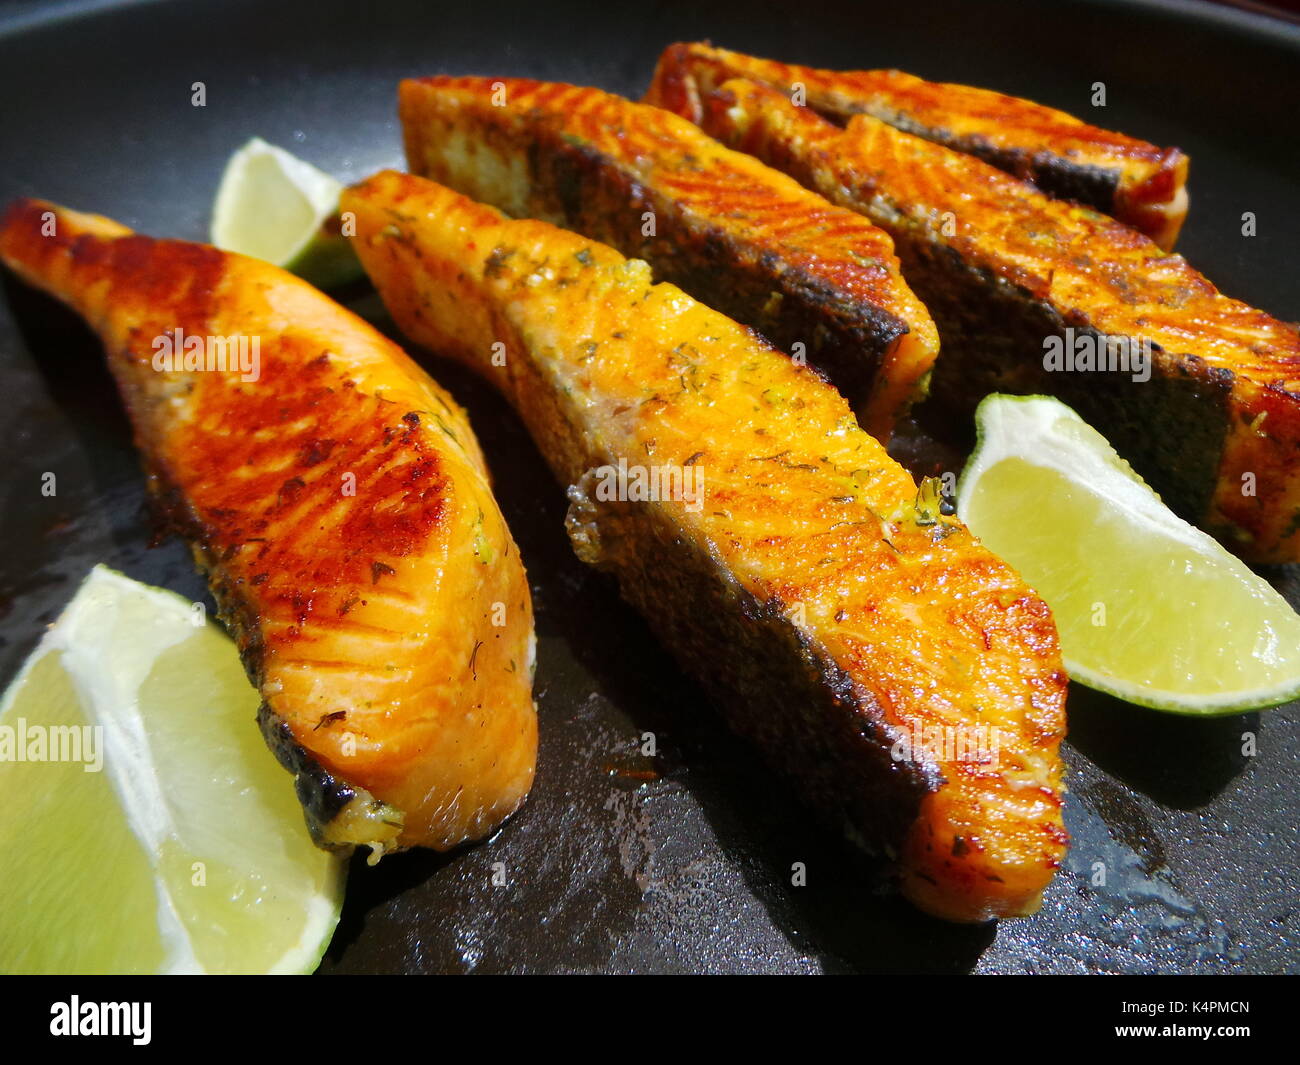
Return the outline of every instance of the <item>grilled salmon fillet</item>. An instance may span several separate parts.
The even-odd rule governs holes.
[[[1179,256],[1168,254],[1135,231],[1086,208],[1050,199],[1034,188],[972,157],[897,130],[869,116],[857,116],[842,130],[768,87],[737,79],[706,98],[701,121],[719,139],[752,152],[846,206],[854,206],[892,232],[908,278],[935,316],[945,349],[933,376],[932,401],[950,423],[966,425],[975,402],[991,391],[1058,395],[1097,427],[1178,514],[1214,533],[1244,557],[1262,563],[1300,560],[1300,331],[1223,294]]]
[[[487,834],[524,801],[535,771],[536,719],[531,693],[534,641],[529,590],[517,550],[490,491],[483,459],[463,411],[394,344],[304,282],[266,263],[199,244],[149,239],[107,219],[25,199],[12,204],[0,223],[0,257],[19,277],[67,302],[98,331],[130,416],[153,496],[173,528],[187,537],[264,701],[258,718],[269,745],[292,773],[315,841],[331,849],[366,843],[373,856],[414,845],[442,849]]]
[[[649,262],[658,276],[762,333],[780,348],[824,371],[849,398],[869,431],[886,439],[896,419],[922,392],[939,345],[931,317],[902,280],[890,237],[858,214],[836,206],[748,156],[727,150],[680,117],[594,89],[516,79],[437,77],[402,82],[400,109],[410,169],[516,216],[535,217],[571,228]]]
[[[903,892],[925,910],[953,921],[974,921],[1033,912],[1068,845],[1061,818],[1065,677],[1051,614],[1041,599],[946,512],[932,479],[921,487],[860,427],[838,391],[755,335],[607,246],[537,220],[516,220],[416,176],[386,171],[345,193],[341,204],[356,220],[355,248],[398,324],[414,341],[476,366],[513,402],[570,497],[569,532],[580,557],[617,575],[622,593],[721,704],[731,725],[796,782],[815,806],[848,825],[853,836],[897,858]]]
[[[702,98],[733,77],[767,85],[793,98],[841,126],[856,114],[867,114],[901,130],[978,157],[1008,173],[1034,183],[1049,195],[1091,206],[1139,230],[1167,250],[1173,247],[1186,216],[1188,157],[1176,148],[1162,148],[1124,135],[1094,127],[1066,113],[1016,97],[968,86],[930,82],[896,70],[832,71],[779,63],[697,43],[672,44],[662,53],[646,101],[698,120]]]

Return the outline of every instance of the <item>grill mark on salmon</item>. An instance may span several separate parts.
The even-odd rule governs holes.
[[[18,276],[69,303],[100,333],[145,462],[151,495],[168,526],[188,539],[264,702],[258,720],[269,746],[291,772],[314,840],[327,848],[369,844],[374,854],[415,845],[444,849],[487,833],[521,804],[531,785],[536,750],[531,603],[523,568],[489,488],[485,464],[465,415],[443,391],[390,341],[297,278],[262,262],[201,245],[141,237],[109,220],[26,199],[12,204],[0,224],[0,257]],[[229,372],[154,364],[157,338],[256,337],[261,373],[248,382]],[[495,553],[490,566],[475,557],[480,540]],[[504,627],[490,624],[495,604],[506,605]]]
[[[748,330],[668,284],[653,284],[649,265],[541,221],[514,220],[422,178],[387,171],[346,192],[341,205],[357,219],[354,245],[396,322],[413,341],[467,362],[500,388],[515,406],[571,499],[568,528],[579,557],[616,574],[622,593],[717,700],[731,725],[799,786],[813,806],[848,824],[852,835],[897,859],[904,894],[929,912],[951,920],[973,921],[1032,912],[1061,861],[1068,840],[1061,819],[1065,679],[1051,615],[1042,601],[941,507],[932,481],[921,489],[856,422],[842,395]],[[701,471],[698,507],[683,492],[643,503],[602,489],[621,459],[630,467]],[[998,729],[997,757],[965,757],[898,746],[915,731],[980,727]]]
[[[803,357],[828,375],[851,400],[868,430],[886,439],[896,419],[922,393],[939,344],[930,315],[903,281],[889,236],[859,215],[835,206],[747,156],[726,149],[677,116],[594,89],[516,79],[438,77],[402,82],[400,108],[410,169],[515,215],[536,217],[571,228],[651,263],[657,274],[762,333],[782,349]]]
[[[1300,560],[1300,335],[1296,328],[1222,294],[1180,256],[1168,254],[1135,231],[1083,207],[1060,202],[978,160],[907,134],[868,116],[855,116],[845,131],[757,83],[735,80],[705,100],[702,120],[709,131],[734,147],[741,147],[891,230],[908,278],[938,321],[945,350],[933,377],[931,418],[937,410],[949,424],[967,426],[973,405],[989,391],[1057,395],[1099,429],[1178,514],[1212,532],[1244,557],[1260,563]],[[1134,380],[1131,373],[1050,370],[1045,360],[1048,338],[1075,345],[1081,336],[1102,352],[1108,344],[1138,352],[1150,345],[1151,380]]]
[[[701,100],[732,77],[758,82],[788,95],[801,86],[807,106],[842,127],[856,114],[867,114],[901,130],[975,156],[1016,177],[1035,183],[1047,194],[1095,208],[1139,230],[1168,251],[1174,246],[1188,211],[1186,182],[1189,160],[1178,148],[1165,148],[1090,125],[1066,113],[1024,99],[968,86],[929,82],[897,70],[833,71],[780,63],[696,43],[678,43],[662,52],[646,101],[699,121]]]

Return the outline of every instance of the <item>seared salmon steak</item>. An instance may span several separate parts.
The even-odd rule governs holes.
[[[970,86],[930,82],[897,70],[833,71],[780,63],[696,43],[670,45],[662,54],[646,101],[697,120],[701,99],[732,77],[766,84],[842,126],[855,114],[868,114],[901,130],[976,156],[1019,178],[1031,181],[1049,195],[1091,206],[1141,231],[1167,250],[1173,248],[1189,208],[1186,187],[1188,157],[1176,148],[1164,148],[1090,125],[1066,113],[1024,99]]]
[[[1263,563],[1300,560],[1300,331],[1221,292],[1181,257],[1091,209],[1058,201],[980,161],[859,114],[842,130],[774,90],[738,78],[705,99],[702,120],[709,131],[734,147],[742,147],[844,205],[856,208],[892,232],[909,281],[926,302],[940,328],[944,351],[933,376],[932,403],[949,425],[967,425],[974,405],[988,392],[1047,393],[1063,399],[1094,425],[1181,516],[1213,533],[1244,557]]]
[[[782,350],[826,373],[850,400],[868,430],[886,440],[895,421],[922,392],[938,348],[937,333],[928,313],[903,281],[890,237],[857,213],[836,206],[748,156],[727,149],[678,116],[594,89],[516,79],[438,77],[402,82],[400,109],[410,169],[517,217],[537,217],[574,230],[649,262],[657,275],[761,333]]]
[[[1065,684],[1053,619],[1043,601],[950,514],[933,480],[918,485],[857,422],[836,389],[745,328],[605,245],[537,220],[516,220],[420,177],[386,171],[345,192],[341,207],[356,219],[355,247],[395,320],[413,341],[475,366],[512,401],[571,500],[568,529],[579,557],[616,575],[622,593],[720,704],[730,725],[799,786],[809,801],[861,841],[896,859],[904,893],[924,910],[953,921],[973,921],[1032,913],[1061,862],[1068,841],[1061,819]]]
[[[326,848],[368,844],[374,858],[413,845],[444,849],[486,835],[523,802],[533,779],[537,737],[531,687],[535,646],[529,589],[519,555],[491,492],[484,461],[463,410],[393,343],[306,283],[264,262],[193,243],[149,239],[104,218],[24,199],[11,205],[0,224],[0,258],[22,278],[69,304],[98,332],[133,425],[152,496],[168,524],[187,538],[264,701],[258,718],[267,742],[292,773],[314,840]]]

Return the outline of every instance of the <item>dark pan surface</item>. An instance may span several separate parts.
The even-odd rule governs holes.
[[[1070,694],[1072,855],[1036,918],[976,928],[948,927],[879,891],[879,870],[812,822],[796,801],[720,723],[608,582],[575,561],[563,532],[564,499],[520,425],[496,394],[454,366],[432,357],[426,364],[468,406],[532,578],[538,611],[542,740],[537,786],[526,808],[488,843],[448,856],[409,854],[352,869],[347,907],[322,971],[584,971],[1275,972],[1300,970],[1295,885],[1300,878],[1300,707],[1203,722],[1162,716],[1076,689]],[[108,214],[148,233],[204,240],[210,201],[227,154],[256,133],[350,180],[402,159],[393,101],[400,76],[444,72],[531,75],[640,94],[664,43],[704,37],[737,49],[830,67],[898,66],[927,77],[997,87],[1191,153],[1193,210],[1179,249],[1228,292],[1288,318],[1300,317],[1295,280],[1300,194],[1294,140],[1300,37],[1296,29],[1199,3],[796,3],[783,13],[758,4],[457,3],[281,4],[225,2],[11,6],[0,25],[0,200],[25,193]],[[89,567],[100,560],[198,599],[206,594],[179,542],[150,549],[140,469],[98,345],[70,315],[6,278],[0,317],[0,456],[0,680],[7,681]],[[1088,101],[1095,81],[1106,82],[1108,106],[1094,113]],[[1257,213],[1259,236],[1240,236],[1242,211]],[[207,108],[190,106],[192,82],[206,82]],[[808,886],[790,886],[792,863],[806,863]],[[39,493],[45,470],[58,475],[56,498]],[[658,739],[653,760],[636,750],[647,731]],[[378,304],[362,290],[353,305],[375,317]],[[1244,733],[1257,734],[1258,755],[1242,755]],[[1272,574],[1296,600],[1295,575]],[[503,863],[506,886],[492,886],[494,863]],[[1106,885],[1094,885],[1096,862],[1106,863]]]

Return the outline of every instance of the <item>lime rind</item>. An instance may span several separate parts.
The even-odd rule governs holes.
[[[281,958],[266,969],[267,975],[299,975],[313,973],[319,966],[333,939],[340,914],[341,900],[345,892],[348,867],[346,860],[336,858],[319,893],[309,900],[303,933],[298,942],[288,949]]]
[[[231,156],[223,173],[213,207],[210,242],[222,249],[259,258],[290,271],[321,288],[337,287],[363,277],[363,271],[348,239],[341,232],[338,215],[339,198],[344,186],[334,177],[279,147],[254,136]]]
[[[1151,694],[1140,687],[1124,684],[1107,675],[1101,674],[1067,658],[1065,664],[1070,677],[1089,687],[1124,701],[1150,709],[1189,716],[1229,716],[1282,706],[1300,697],[1300,682],[1289,687],[1261,689],[1235,694],[1231,697],[1213,696],[1197,697]]]
[[[6,852],[8,901],[31,897],[56,869],[64,904],[26,930],[19,906],[0,925],[0,967],[17,971],[149,971],[162,972],[245,971],[299,973],[315,970],[338,924],[347,862],[311,846],[289,779],[255,733],[254,712],[258,695],[247,683],[231,640],[182,597],[97,565],[0,697],[0,721],[15,716],[61,723],[80,721],[104,727],[101,754],[105,790],[91,807],[66,799],[65,785],[81,785],[82,766],[44,765],[0,810],[27,809],[27,814],[0,826],[0,844]],[[129,948],[101,944],[88,957],[85,940],[68,934],[73,929],[114,927],[114,915],[95,913],[110,884],[134,884],[121,899],[154,898],[140,910]],[[83,896],[75,885],[109,875],[103,867],[82,874],[74,857],[89,825],[125,825],[113,860],[127,863],[95,893]],[[194,859],[226,877],[206,888],[189,883]],[[4,788],[22,787],[23,777],[9,777]],[[234,810],[238,828],[226,823]],[[39,677],[59,683],[47,689]],[[29,792],[37,803],[20,801]]]
[[[1067,405],[1050,396],[989,394],[976,409],[977,443],[965,466],[957,486],[958,507],[970,488],[992,464],[1010,455],[1060,471],[1071,478],[1088,484],[1089,489],[1115,506],[1137,514],[1173,538],[1193,546],[1212,539],[1172,513],[1156,493],[1111,446],[1109,442]],[[1025,454],[1020,442],[1031,439],[1034,446],[1032,455]]]
[[[1070,408],[1052,397],[993,394],[983,399],[976,412],[977,442],[957,485],[958,511],[968,521],[973,488],[999,463],[1009,458],[1058,472],[1069,481],[1080,485],[1149,536],[1182,546],[1208,566],[1216,566],[1258,603],[1261,618],[1295,620],[1292,608],[1276,590],[1207,534],[1174,515],[1147,484],[1095,429]],[[1156,710],[1194,716],[1221,716],[1278,706],[1300,697],[1300,651],[1298,647],[1293,676],[1279,683],[1202,694],[1156,689],[1092,668],[1066,652],[1064,658],[1067,671],[1079,682],[1128,702]],[[1033,585],[1034,573],[1022,574]]]

